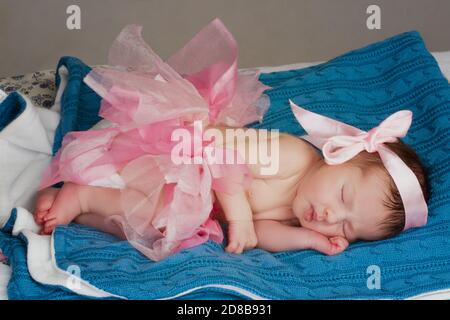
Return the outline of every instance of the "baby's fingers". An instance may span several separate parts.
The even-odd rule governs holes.
[[[235,250],[235,245],[230,243],[226,246],[225,250],[226,252],[231,253]]]
[[[239,242],[235,241],[230,241],[228,245],[225,250],[230,253],[236,253],[237,249],[238,251],[239,246]]]
[[[243,252],[246,246],[245,243],[245,241],[239,240],[234,240],[229,243],[226,249],[227,252],[232,253],[239,254]]]
[[[244,251],[245,243],[240,243],[238,246],[237,250],[235,252],[236,254],[240,254]]]
[[[323,253],[327,255],[334,255],[343,252],[347,248],[349,244],[347,240],[340,236],[331,237],[329,238],[321,234],[314,231],[308,230],[302,230],[306,236],[304,238],[306,246],[311,249],[316,250]]]
[[[330,243],[330,249],[328,254],[331,255],[337,254],[342,252],[349,246],[349,242],[344,238],[339,236],[337,236],[329,239]]]
[[[256,242],[250,241],[244,242],[246,241],[237,241],[233,242],[230,242],[226,249],[227,252],[232,253],[240,254],[245,251],[248,250],[255,248],[256,244]]]

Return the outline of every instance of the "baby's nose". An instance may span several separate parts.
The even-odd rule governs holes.
[[[320,212],[316,212],[316,220],[319,221],[328,221],[329,211],[330,210],[326,209]]]
[[[327,223],[332,224],[338,223],[340,220],[339,214],[336,213],[329,209],[325,209],[324,212],[324,221],[325,219]]]

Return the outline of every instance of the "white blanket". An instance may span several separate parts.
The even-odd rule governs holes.
[[[56,112],[42,108],[36,108],[26,96],[22,95],[26,103],[26,109],[0,132],[0,166],[1,170],[0,189],[0,227],[6,222],[4,217],[8,217],[13,207],[20,206],[33,211],[34,202],[36,193],[42,172],[49,165],[52,154],[52,149],[54,133],[59,121],[60,115]]]

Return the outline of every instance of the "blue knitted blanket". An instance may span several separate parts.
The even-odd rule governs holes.
[[[160,262],[152,262],[135,250],[126,242],[90,228],[74,224],[57,227],[53,235],[54,251],[57,266],[64,270],[75,264],[82,270],[81,277],[91,284],[112,294],[132,299],[176,298],[205,299],[217,298],[226,299],[257,298],[282,299],[357,299],[366,298],[401,299],[431,291],[450,288],[450,122],[450,87],[418,32],[408,32],[344,54],[323,64],[304,69],[262,74],[260,80],[273,88],[265,92],[270,96],[271,106],[262,123],[252,125],[257,128],[277,128],[281,131],[299,135],[305,133],[294,119],[289,107],[288,98],[308,109],[334,118],[365,130],[370,129],[392,113],[401,109],[408,109],[414,112],[412,127],[404,141],[416,150],[428,170],[431,193],[429,221],[426,227],[410,230],[394,238],[382,241],[354,243],[341,255],[329,256],[310,250],[285,252],[273,254],[260,249],[251,250],[239,255],[224,253],[224,246],[210,241],[200,246],[185,250]],[[82,83],[82,78],[90,69],[76,58],[64,57],[58,62],[69,69],[70,78],[62,100],[62,116],[60,129],[56,132],[54,152],[58,149],[63,135],[69,131],[87,129],[97,121],[99,97]],[[26,237],[11,237],[11,228],[15,218],[13,213],[8,224],[0,233],[0,246],[10,262],[13,272],[8,291],[10,299],[66,299],[81,298],[65,287],[43,285],[33,280],[26,267]],[[376,274],[378,286],[371,283]]]

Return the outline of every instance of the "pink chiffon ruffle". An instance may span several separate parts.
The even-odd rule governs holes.
[[[251,181],[251,174],[245,164],[213,164],[207,151],[215,148],[214,143],[204,142],[198,127],[217,125],[240,127],[252,122],[261,120],[269,105],[267,97],[263,93],[268,87],[258,81],[259,72],[239,73],[237,67],[237,45],[233,37],[219,19],[215,19],[190,40],[184,47],[164,63],[142,39],[140,26],[131,25],[124,28],[114,42],[110,50],[108,66],[95,68],[83,80],[102,97],[99,115],[110,122],[109,127],[79,132],[70,132],[65,135],[62,145],[44,174],[39,190],[61,181],[70,181],[78,184],[116,188],[121,190],[120,202],[124,214],[112,217],[121,225],[126,237],[134,247],[153,260],[160,260],[182,249],[201,244],[209,239],[218,242],[224,240],[220,225],[211,215],[215,199],[213,190],[232,193],[240,186],[248,187]],[[202,159],[201,163],[177,164],[171,159],[171,152],[178,142],[171,139],[173,130],[181,128],[187,130],[192,138],[190,151],[184,157]],[[222,157],[235,151],[214,152],[214,157]]]

